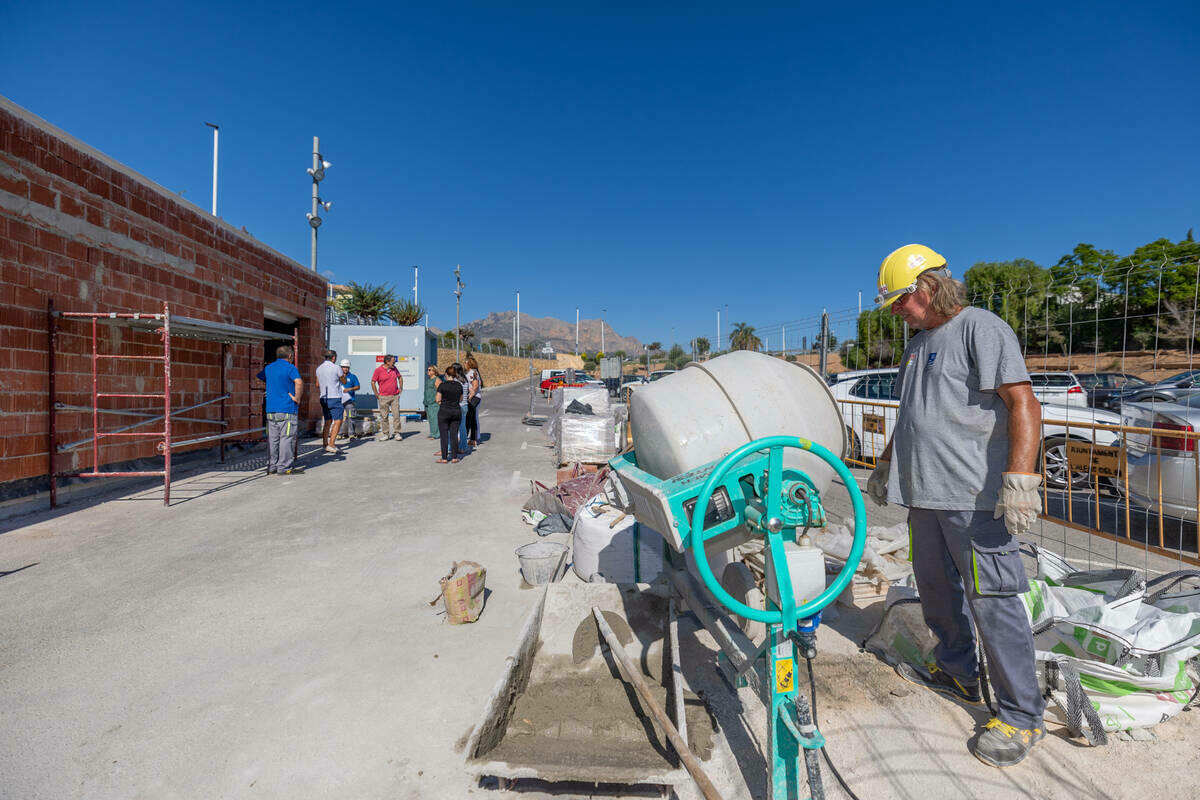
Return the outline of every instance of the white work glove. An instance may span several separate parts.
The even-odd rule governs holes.
[[[867,493],[875,504],[882,507],[887,505],[888,485],[890,470],[890,460],[878,459],[875,468],[868,479],[867,488]]]
[[[1020,536],[1028,532],[1042,509],[1042,501],[1038,489],[1042,481],[1042,476],[1038,474],[1007,472],[1002,474],[1002,484],[994,514],[994,519],[1004,518],[1007,531],[1014,536]]]

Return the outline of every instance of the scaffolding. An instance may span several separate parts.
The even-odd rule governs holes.
[[[164,505],[170,504],[171,454],[173,449],[214,441],[219,442],[219,461],[225,461],[225,443],[233,441],[261,442],[265,423],[242,430],[228,431],[177,441],[172,439],[171,419],[229,428],[225,401],[232,398],[227,386],[226,364],[229,345],[259,345],[266,341],[290,338],[298,360],[299,328],[294,328],[291,335],[198,319],[172,315],[168,303],[163,301],[161,313],[85,312],[55,311],[52,299],[46,308],[49,339],[48,382],[50,508],[57,507],[58,481],[63,478],[163,477]],[[220,391],[217,396],[182,408],[171,409],[172,338],[196,339],[220,343]],[[56,356],[59,319],[90,322],[91,348],[91,406],[74,406],[59,402],[56,393]],[[110,359],[162,363],[162,392],[100,392],[100,362]],[[163,456],[163,470],[102,471],[100,460],[100,439],[155,439],[155,452]],[[100,352],[100,323],[159,334],[163,353],[151,355],[130,355]],[[57,414],[61,411],[89,411],[92,416],[92,436],[61,445],[57,441]],[[59,472],[58,455],[89,444],[92,451],[92,470]],[[132,410],[101,408],[101,401],[108,398],[134,398],[161,401],[163,410],[161,414]],[[107,431],[100,430],[101,414],[142,418],[136,422]],[[254,360],[248,357],[247,421],[253,418]],[[178,416],[183,413],[219,403],[219,419]],[[161,429],[140,432],[132,429],[162,421]]]

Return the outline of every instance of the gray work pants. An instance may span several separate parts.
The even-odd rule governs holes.
[[[1036,681],[1033,636],[1020,594],[1029,588],[1016,540],[1007,531],[1003,519],[995,520],[991,511],[913,509],[909,511],[912,563],[925,621],[939,642],[934,652],[939,668],[961,680],[977,681],[978,663],[973,618],[988,661],[988,676],[1000,720],[1021,729],[1041,728],[1045,703]]]
[[[277,413],[268,413],[268,437],[269,447],[268,472],[277,472],[291,468],[295,459],[299,430],[297,414]]]

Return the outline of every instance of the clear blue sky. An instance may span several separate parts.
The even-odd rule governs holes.
[[[879,259],[897,245],[921,240],[944,253],[958,273],[975,262],[1027,257],[1049,266],[1081,240],[1122,253],[1162,235],[1178,240],[1199,221],[1200,3],[1182,2],[804,4],[801,10],[758,4],[699,4],[616,10],[589,3],[500,4],[232,3],[7,3],[0,14],[6,41],[0,93],[206,209],[211,193],[211,121],[221,124],[220,215],[307,265],[310,138],[319,134],[330,169],[321,194],[335,203],[321,230],[321,267],[338,281],[389,282],[409,290],[413,263],[421,266],[421,299],[439,328],[453,325],[453,266],[464,265],[463,320],[512,308],[519,287],[523,312],[539,316],[606,318],[620,334],[667,342],[715,335],[717,309],[730,306],[723,318],[778,332],[778,324],[870,301]]]

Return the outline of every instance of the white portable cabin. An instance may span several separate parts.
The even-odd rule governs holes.
[[[422,411],[423,406],[426,365],[437,363],[437,337],[424,326],[346,325],[331,325],[329,336],[330,348],[338,353],[338,362],[347,358],[351,363],[351,372],[358,378],[362,388],[356,395],[356,407],[360,412],[377,409],[377,402],[371,387],[371,378],[376,368],[382,365],[384,356],[389,353],[397,357],[396,366],[404,382],[399,404],[402,411]]]

